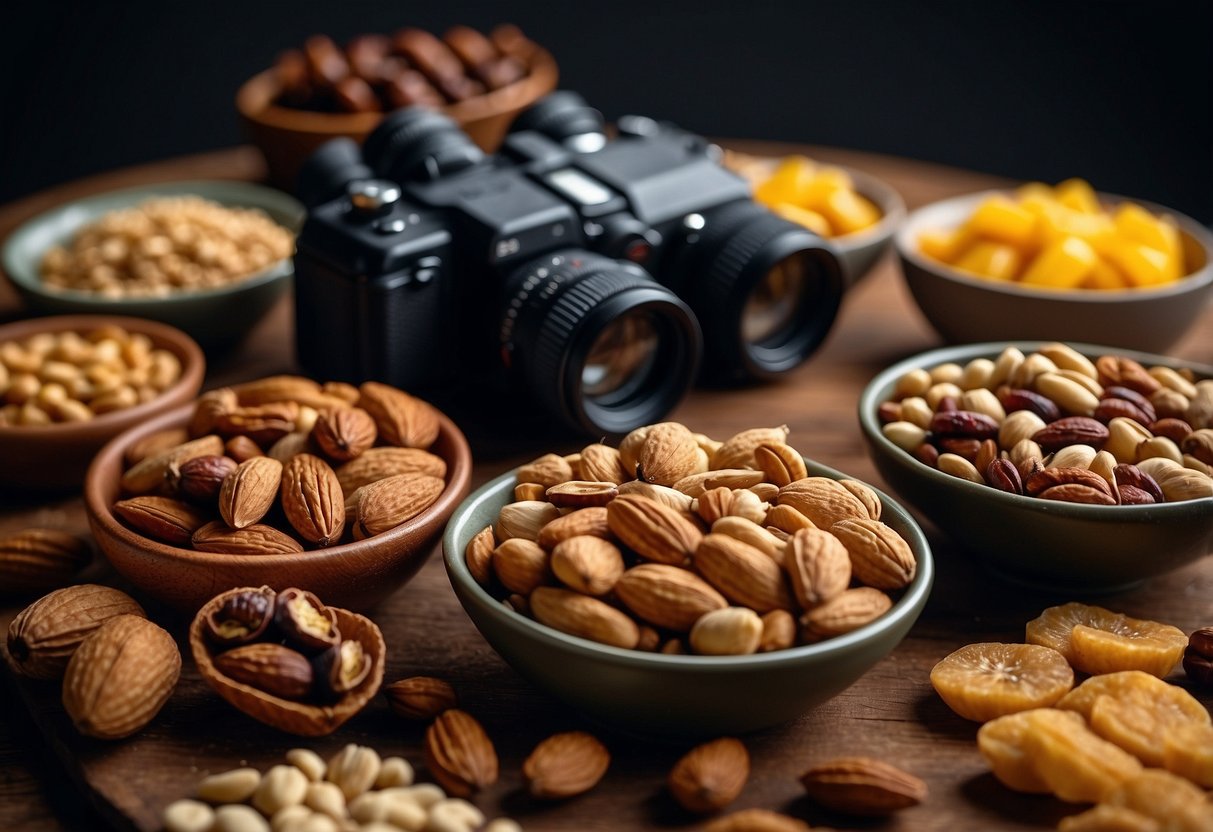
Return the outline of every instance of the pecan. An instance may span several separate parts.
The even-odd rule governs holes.
[[[1085,444],[1099,449],[1108,438],[1109,432],[1107,427],[1094,419],[1086,416],[1072,416],[1059,419],[1048,424],[1031,438],[1044,450],[1051,452],[1070,445]]]
[[[1149,425],[1150,432],[1157,436],[1163,436],[1170,439],[1182,447],[1183,440],[1193,432],[1192,427],[1182,419],[1169,417],[1160,419]]]
[[[1025,410],[1032,412],[1047,423],[1055,420],[1061,417],[1060,410],[1054,402],[1034,391],[1025,389],[1013,389],[1009,387],[1002,387],[997,391],[998,399],[1008,414],[1018,411]]]
[[[1067,483],[1047,488],[1036,496],[1042,499],[1078,503],[1102,505],[1116,505],[1116,500],[1104,491],[1084,484],[1074,483]]]
[[[1017,494],[1023,494],[1023,484],[1018,469],[1009,460],[999,458],[991,461],[984,472],[984,477],[989,485],[999,490],[1010,493]]]
[[[1154,504],[1156,501],[1150,493],[1138,487],[1126,484],[1118,486],[1121,505],[1137,505]]]
[[[1101,400],[1094,410],[1093,418],[1102,423],[1106,424],[1115,418],[1121,417],[1130,419],[1140,424],[1147,426],[1153,421],[1154,411],[1152,406],[1148,412],[1137,406],[1134,402],[1121,398],[1106,398]]]
[[[1106,481],[1096,473],[1084,468],[1070,467],[1043,468],[1024,480],[1025,492],[1030,496],[1041,496],[1044,491],[1060,485],[1075,484],[1086,486],[1101,492],[1110,498],[1113,496],[1110,487]]]
[[[975,460],[981,448],[982,440],[971,438],[964,438],[942,437],[937,440],[938,450],[943,453],[951,453],[962,457],[971,462]]]
[[[939,411],[932,419],[929,431],[941,437],[982,440],[996,437],[998,432],[998,423],[990,416],[976,412],[955,410]]]
[[[1150,495],[1156,503],[1165,502],[1165,497],[1160,486],[1156,480],[1148,474],[1142,471],[1135,465],[1122,463],[1117,465],[1114,470],[1115,481],[1122,491],[1124,487],[1129,486],[1139,489]]]

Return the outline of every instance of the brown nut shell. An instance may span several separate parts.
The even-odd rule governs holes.
[[[57,679],[62,677],[71,656],[84,639],[111,618],[124,614],[144,616],[144,611],[137,602],[119,590],[94,584],[81,584],[53,591],[22,610],[11,622],[7,635],[7,648],[16,670],[23,675],[39,679]]]
[[[382,682],[386,649],[381,632],[373,622],[363,616],[338,608],[328,607],[334,613],[339,630],[348,638],[360,642],[372,665],[365,679],[335,703],[318,705],[284,699],[224,676],[216,669],[211,649],[204,634],[205,619],[235,594],[256,589],[245,587],[222,593],[203,605],[194,618],[189,631],[190,647],[201,677],[227,702],[250,717],[283,731],[302,736],[324,736],[332,733],[366,705],[376,694]]]
[[[269,586],[254,590],[250,589],[237,593],[206,617],[205,634],[211,643],[222,649],[249,643],[261,637],[274,621],[276,594]]]

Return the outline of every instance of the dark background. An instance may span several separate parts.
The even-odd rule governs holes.
[[[556,54],[564,85],[581,91],[609,117],[634,111],[664,117],[710,135],[795,140],[906,155],[1026,179],[1089,178],[1097,188],[1166,203],[1208,222],[1213,213],[1213,4],[1202,0],[1143,3],[1085,0],[1040,2],[732,2],[631,1],[554,3],[453,0],[425,3],[216,0],[198,3],[35,3],[12,0],[0,17],[5,46],[0,52],[0,202],[92,172],[241,142],[232,100],[238,84],[310,34],[325,31],[341,41],[357,33],[417,25],[439,33],[457,21],[483,29],[511,20]]]

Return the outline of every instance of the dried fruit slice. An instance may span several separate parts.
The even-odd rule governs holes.
[[[1107,795],[1105,801],[1109,805],[1127,808],[1157,820],[1166,832],[1207,832],[1213,828],[1213,803],[1207,800],[1203,791],[1183,778],[1162,770],[1148,769],[1124,781]]]
[[[1026,711],[991,720],[982,726],[977,735],[978,749],[997,779],[1012,790],[1029,793],[1050,793],[1050,788],[1036,771],[1033,760],[1024,753],[1024,740],[1032,711]],[[1068,717],[1077,723],[1081,723],[1081,716],[1071,713]]]
[[[1024,734],[1023,749],[1041,779],[1058,798],[1071,802],[1099,802],[1119,785],[1142,771],[1141,763],[1130,754],[1093,733],[1085,724],[1065,712],[1045,708],[1030,712]]]
[[[1101,804],[1083,813],[1062,819],[1058,826],[1058,832],[1163,832],[1162,826],[1154,819],[1129,809]]]
[[[1185,725],[1172,727],[1165,732],[1163,742],[1163,767],[1171,772],[1184,777],[1205,788],[1213,788],[1213,725],[1190,723]]]
[[[939,662],[931,672],[931,683],[943,700],[958,714],[967,719],[983,722],[1013,713],[1053,705],[1073,687],[1074,677],[1072,669],[1061,654],[1047,647],[1025,644],[977,643],[962,647]]]
[[[1099,607],[1072,602],[1044,610],[1040,616],[1026,625],[1026,641],[1055,649],[1063,655],[1075,669],[1095,675],[1128,670],[1141,670],[1161,678],[1169,673],[1179,661],[1187,644],[1187,637],[1177,628],[1156,622],[1137,619]]]
[[[1184,690],[1141,671],[1126,671],[1091,677],[1060,700],[1056,707],[1081,713],[1088,721],[1094,732],[1136,756],[1149,766],[1162,766],[1164,762],[1165,738],[1167,731],[1187,724],[1210,725],[1210,715],[1201,703]]]

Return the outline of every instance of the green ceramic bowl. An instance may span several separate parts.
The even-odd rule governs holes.
[[[194,292],[180,292],[164,298],[111,299],[80,291],[58,291],[43,285],[38,268],[46,250],[66,242],[80,228],[110,211],[132,207],[151,198],[175,195],[196,195],[228,206],[260,209],[282,226],[297,232],[302,223],[304,209],[294,198],[282,192],[259,185],[233,181],[183,181],[156,184],[110,192],[71,202],[28,220],[9,236],[0,255],[6,273],[30,310],[42,314],[96,314],[129,316],[156,320],[178,328],[209,349],[234,344],[252,328],[289,286],[294,267],[288,258],[255,275],[229,286]]]
[[[884,437],[877,413],[880,403],[889,399],[899,377],[913,368],[930,368],[949,361],[963,364],[980,357],[995,359],[1007,344],[1003,342],[943,348],[922,353],[895,364],[874,377],[860,396],[859,420],[872,457],[885,482],[994,573],[1020,583],[1063,594],[1092,594],[1116,591],[1177,568],[1213,552],[1213,498],[1153,505],[1103,506],[1064,503],[1011,494],[945,474],[918,461]],[[1080,344],[1070,345],[1091,359],[1109,353],[1130,357],[1147,366],[1163,364],[1176,368],[1189,367],[1201,377],[1213,377],[1213,368],[1140,352]],[[1027,355],[1044,342],[1013,342]]]
[[[820,643],[770,653],[732,657],[669,655],[614,648],[557,631],[506,608],[471,577],[463,553],[472,536],[495,520],[502,506],[512,501],[515,475],[512,471],[493,480],[471,495],[453,514],[443,540],[445,564],[456,595],[483,636],[522,676],[561,700],[606,723],[636,731],[673,736],[703,736],[752,731],[791,720],[843,691],[897,646],[923,611],[935,573],[931,553],[924,535],[906,510],[882,493],[883,519],[908,541],[918,560],[917,576],[891,610],[876,621],[849,634]],[[809,474],[845,478],[841,473],[808,461]]]

